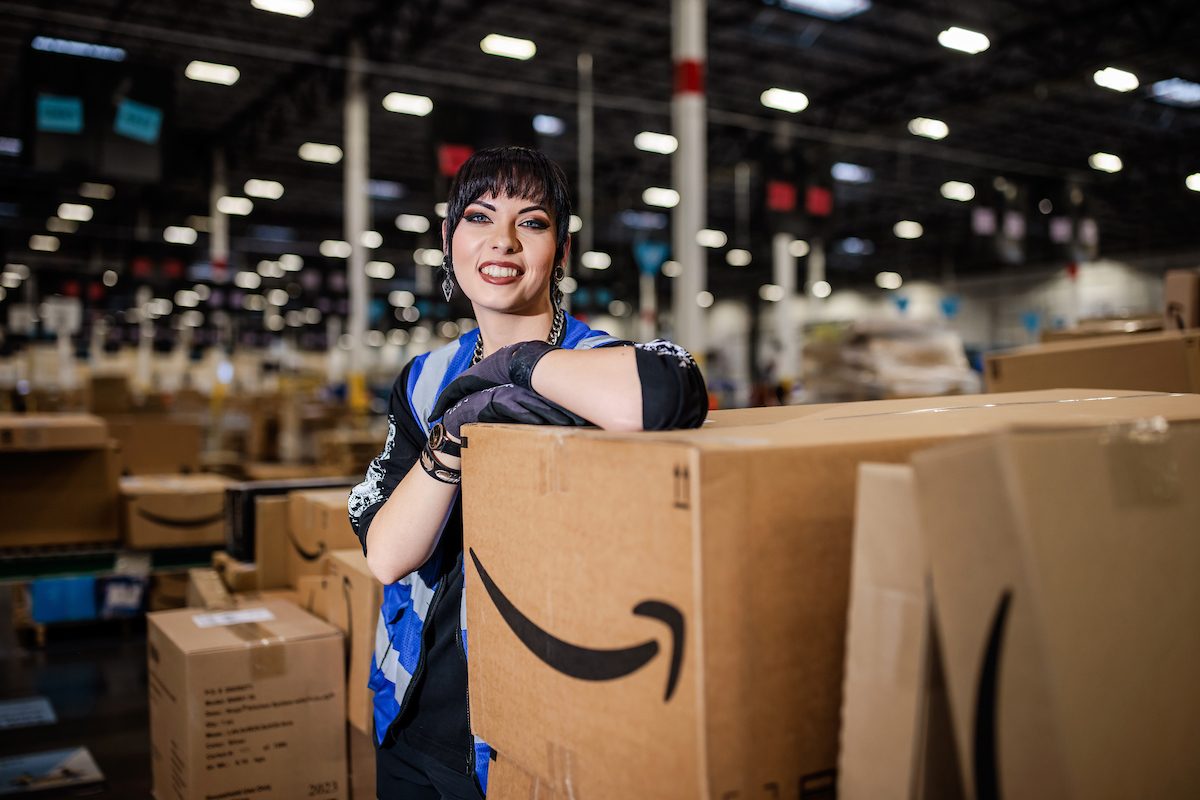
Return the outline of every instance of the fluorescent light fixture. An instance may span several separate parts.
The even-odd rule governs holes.
[[[229,86],[237,82],[240,76],[240,72],[236,67],[216,63],[194,60],[185,67],[185,76],[192,80]]]
[[[942,184],[940,188],[940,193],[944,198],[961,202],[967,202],[971,200],[975,197],[975,191],[972,185],[964,182],[956,181],[949,181]]]
[[[311,14],[314,8],[313,0],[251,0],[251,5],[257,9],[269,12],[302,18],[307,17]]]
[[[19,287],[21,282],[19,277],[12,273],[4,272],[6,273],[0,273],[0,287],[7,289],[15,289]]]
[[[303,260],[299,255],[288,253],[279,255],[278,262],[285,271],[294,272],[301,270],[303,264]]]
[[[448,211],[447,203],[443,202],[438,202],[434,207],[435,215],[442,219],[446,218]]]
[[[760,96],[760,103],[766,107],[791,113],[796,113],[808,107],[809,101],[806,95],[801,92],[776,87],[765,90]]]
[[[352,250],[350,243],[340,240],[323,240],[319,246],[319,251],[322,256],[329,258],[348,258]]]
[[[791,256],[795,258],[801,258],[807,256],[810,251],[810,245],[806,240],[796,239],[789,243],[788,247],[788,251]]]
[[[288,302],[290,298],[286,290],[280,288],[276,288],[269,291],[266,296],[269,303],[275,306],[285,306]]]
[[[620,213],[619,218],[625,226],[635,230],[664,230],[668,224],[668,217],[665,213],[650,211],[642,211],[631,209],[626,209]]]
[[[521,60],[528,60],[536,54],[536,46],[534,42],[526,39],[511,37],[493,33],[486,36],[480,41],[480,47],[483,52],[491,55]]]
[[[566,125],[563,119],[552,115],[540,114],[534,116],[532,123],[534,130],[538,133],[546,136],[557,137],[565,132]]]
[[[261,285],[262,279],[260,275],[255,272],[241,271],[234,275],[234,282],[237,287],[245,289],[256,289]]]
[[[298,153],[300,158],[306,161],[317,163],[336,164],[342,159],[343,154],[341,148],[335,145],[310,142],[305,142],[299,149]]]
[[[575,233],[581,230],[583,226],[583,222],[581,218],[573,214],[569,218],[569,223],[568,228],[570,233]]]
[[[279,262],[270,260],[260,260],[257,265],[257,273],[264,278],[281,278],[287,273]]]
[[[598,251],[589,251],[582,254],[581,259],[581,263],[584,267],[595,270],[603,270],[609,268],[611,264],[611,256],[606,253]]]
[[[253,209],[253,204],[250,198],[234,196],[225,196],[218,199],[216,204],[216,208],[218,212],[229,215],[244,216],[249,214]]]
[[[1107,67],[1097,71],[1093,75],[1093,80],[1098,86],[1122,93],[1134,90],[1140,85],[1137,76],[1130,72],[1114,67]]]
[[[617,299],[612,301],[608,305],[608,311],[612,316],[621,317],[628,315],[632,309],[628,303],[622,300]]]
[[[1190,190],[1200,192],[1200,172],[1188,175],[1185,180],[1185,186]]]
[[[304,323],[312,325],[317,324],[321,321],[322,315],[319,309],[309,307],[303,310]]]
[[[372,179],[368,181],[368,193],[370,197],[377,199],[398,199],[404,196],[406,190],[404,186],[398,182],[378,179]]]
[[[1155,100],[1161,103],[1179,107],[1192,108],[1200,106],[1200,84],[1180,78],[1172,78],[1156,82],[1150,86],[1150,93]]]
[[[428,231],[430,227],[430,223],[429,219],[423,216],[411,214],[401,214],[396,217],[395,222],[396,227],[400,230],[413,233],[424,233]]]
[[[1099,152],[1091,155],[1088,160],[1089,165],[1096,170],[1111,173],[1119,172],[1123,167],[1123,163],[1119,156],[1108,153]]]
[[[31,250],[45,252],[56,252],[60,246],[60,241],[56,236],[42,235],[32,235],[29,240],[29,247]]]
[[[940,140],[944,138],[948,135],[949,131],[948,125],[944,122],[940,120],[929,118],[918,117],[911,120],[908,124],[908,128],[909,132],[915,135],[935,140]]]
[[[29,278],[31,274],[30,268],[26,265],[22,263],[9,263],[4,266],[6,271],[16,276],[20,282]]]
[[[251,197],[274,200],[280,199],[284,193],[284,188],[282,184],[274,180],[250,179],[244,183],[244,191],[247,196]]]
[[[75,233],[79,227],[77,222],[56,217],[52,217],[47,220],[46,229],[53,233]]]
[[[682,266],[678,261],[672,260],[667,260],[662,264],[661,269],[663,275],[669,278],[679,277],[682,273]]]
[[[435,267],[441,266],[444,260],[444,254],[440,249],[434,248],[418,249],[414,251],[413,256],[415,262],[426,266]]]
[[[174,244],[189,245],[194,244],[197,239],[197,231],[193,228],[185,226],[168,226],[163,233],[163,237],[166,242]]]
[[[678,145],[677,139],[672,135],[647,131],[642,131],[635,136],[634,143],[636,148],[643,151],[662,154],[671,154],[677,149]]]
[[[696,302],[699,307],[704,308],[708,308],[712,306],[715,299],[712,293],[706,290],[698,293],[696,297]]]
[[[78,222],[85,222],[91,220],[93,216],[93,209],[86,204],[62,203],[58,208],[58,216],[66,220],[70,220]]]
[[[420,317],[420,311],[415,305],[403,308],[398,314],[404,322],[416,322]],[[429,336],[428,330],[419,326],[412,331],[412,337],[413,341],[420,343],[428,340]]]
[[[831,286],[828,281],[821,280],[814,283],[811,288],[811,293],[814,297],[821,298],[827,298],[831,293]]]
[[[642,194],[642,201],[648,205],[667,208],[674,208],[678,203],[680,198],[678,192],[672,189],[659,187],[648,187]]]
[[[955,26],[953,26],[938,33],[937,41],[944,47],[973,55],[987,50],[990,45],[988,37],[981,33]]]
[[[364,231],[361,236],[360,241],[363,247],[370,249],[377,249],[382,245],[383,239],[381,234],[376,231]]]
[[[433,102],[430,97],[399,92],[390,92],[382,101],[383,107],[390,112],[419,116],[426,116],[433,110]]]
[[[118,273],[112,269],[104,271],[102,278],[102,281],[105,286],[110,288],[116,285],[118,281]]]
[[[780,0],[781,7],[787,10],[799,12],[831,21],[841,21],[862,13],[869,9],[872,4],[869,0]]]
[[[86,182],[79,187],[78,193],[84,198],[102,200],[108,200],[113,198],[115,194],[115,188],[111,185],[102,183]]]
[[[36,36],[31,43],[32,49],[40,51],[118,62],[123,61],[126,56],[126,51],[121,48],[56,38],[43,36]]]
[[[762,300],[769,302],[779,302],[784,298],[785,292],[781,286],[774,284],[763,284],[759,290],[759,295]]]
[[[898,273],[889,271],[877,273],[875,280],[877,286],[882,289],[889,290],[894,290],[900,288],[903,283],[902,277]]]
[[[730,266],[739,267],[743,267],[749,265],[752,260],[752,255],[748,250],[742,249],[731,249],[726,254],[726,261]]]
[[[0,155],[9,156],[18,156],[22,153],[23,147],[22,139],[11,137],[0,137]]]
[[[195,284],[193,290],[196,294],[198,299],[201,301],[207,301],[211,296],[211,288],[204,284]]]
[[[389,293],[388,298],[389,303],[394,307],[399,308],[406,308],[412,306],[415,301],[415,296],[411,291],[403,290],[397,290]]]
[[[577,281],[572,276],[566,276],[559,284],[559,289],[565,294],[569,295],[574,293],[578,287]]]
[[[923,226],[918,222],[910,220],[903,220],[896,223],[893,227],[893,232],[898,238],[905,239],[916,239],[921,237],[924,231]]]
[[[194,290],[186,289],[179,289],[174,296],[174,303],[176,307],[190,308],[194,308],[198,306],[200,299],[198,294]]]
[[[862,184],[871,182],[873,179],[873,170],[867,167],[847,162],[837,162],[831,166],[831,176],[836,180],[841,182]]]
[[[869,255],[874,252],[875,248],[873,243],[869,240],[851,236],[841,240],[838,244],[839,249],[843,252],[850,255]]]
[[[724,246],[727,242],[728,237],[724,232],[713,229],[700,229],[696,235],[696,242],[703,247],[710,248],[719,248]]]
[[[395,274],[395,266],[389,262],[383,261],[370,261],[366,263],[364,270],[367,276],[374,279],[383,280],[389,280],[393,278]]]

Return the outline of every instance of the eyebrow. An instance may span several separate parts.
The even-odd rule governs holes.
[[[539,204],[535,204],[524,208],[519,211],[521,214],[537,210],[547,213],[545,207]],[[494,212],[496,208],[493,204],[480,200],[476,200],[473,204],[482,206]]]

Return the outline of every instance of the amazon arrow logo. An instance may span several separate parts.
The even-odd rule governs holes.
[[[174,519],[158,515],[139,507],[137,511],[139,516],[151,522],[162,526],[171,527],[196,528],[208,526],[222,521],[224,517],[223,511],[211,516],[192,519]]]
[[[994,613],[977,685],[974,727],[973,758],[975,769],[974,779],[977,800],[999,800],[1001,796],[999,781],[998,734],[998,704],[1001,658],[1012,597],[1012,590],[1005,590],[1001,595]]]
[[[535,655],[553,669],[574,678],[596,681],[617,679],[635,672],[654,658],[660,650],[659,642],[653,639],[628,648],[618,649],[595,649],[582,647],[559,639],[541,628],[515,607],[494,582],[471,548],[470,555],[489,596],[506,623],[522,643]],[[646,600],[634,607],[633,614],[659,619],[672,633],[672,648],[664,701],[670,701],[676,687],[682,660],[685,637],[685,625],[682,613],[672,605],[660,601]]]

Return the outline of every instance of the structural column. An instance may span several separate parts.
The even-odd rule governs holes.
[[[773,273],[774,283],[782,289],[782,297],[776,305],[774,317],[777,338],[781,346],[778,355],[776,380],[789,388],[795,383],[799,372],[799,343],[797,334],[796,291],[796,260],[789,249],[794,236],[785,232],[777,232],[772,238]]]
[[[362,239],[369,226],[368,186],[368,107],[363,64],[364,50],[361,41],[355,40],[350,44],[346,81],[344,118],[344,235],[351,248],[347,263],[349,302],[348,332],[351,344],[347,384],[349,405],[352,411],[365,412],[369,405],[366,383],[366,335],[368,319],[369,285],[365,269],[367,253]]]
[[[706,221],[706,150],[705,97],[706,0],[672,0],[672,49],[674,65],[674,93],[672,103],[672,125],[678,144],[672,163],[674,188],[681,197],[674,210],[672,232],[673,257],[682,265],[682,272],[674,281],[673,313],[675,340],[699,358],[703,358],[705,348],[703,312],[696,299],[706,286],[706,258],[695,237]]]
[[[594,107],[593,58],[590,53],[580,53],[577,58],[578,84],[578,101],[577,122],[578,126],[579,200],[578,212],[583,224],[575,243],[576,261],[585,253],[593,249],[594,239]],[[571,303],[571,295],[564,295],[564,305],[569,311]],[[571,275],[571,262],[565,262],[564,267],[566,275]]]
[[[228,268],[229,250],[229,234],[228,217],[218,209],[218,201],[228,193],[225,151],[219,148],[213,151],[212,166],[212,180],[210,185],[209,208],[209,261],[216,277]]]

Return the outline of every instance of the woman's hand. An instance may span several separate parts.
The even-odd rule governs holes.
[[[493,422],[572,426],[588,425],[588,421],[528,389],[509,384],[492,387],[470,394],[460,400],[444,414],[443,421],[446,431],[454,440],[461,441],[461,428],[467,424]]]
[[[528,341],[505,346],[462,373],[445,388],[439,397],[428,419],[430,423],[444,416],[449,409],[470,395],[484,390],[509,384],[517,388],[529,389],[533,371],[539,360],[548,353],[559,348],[542,341]]]

